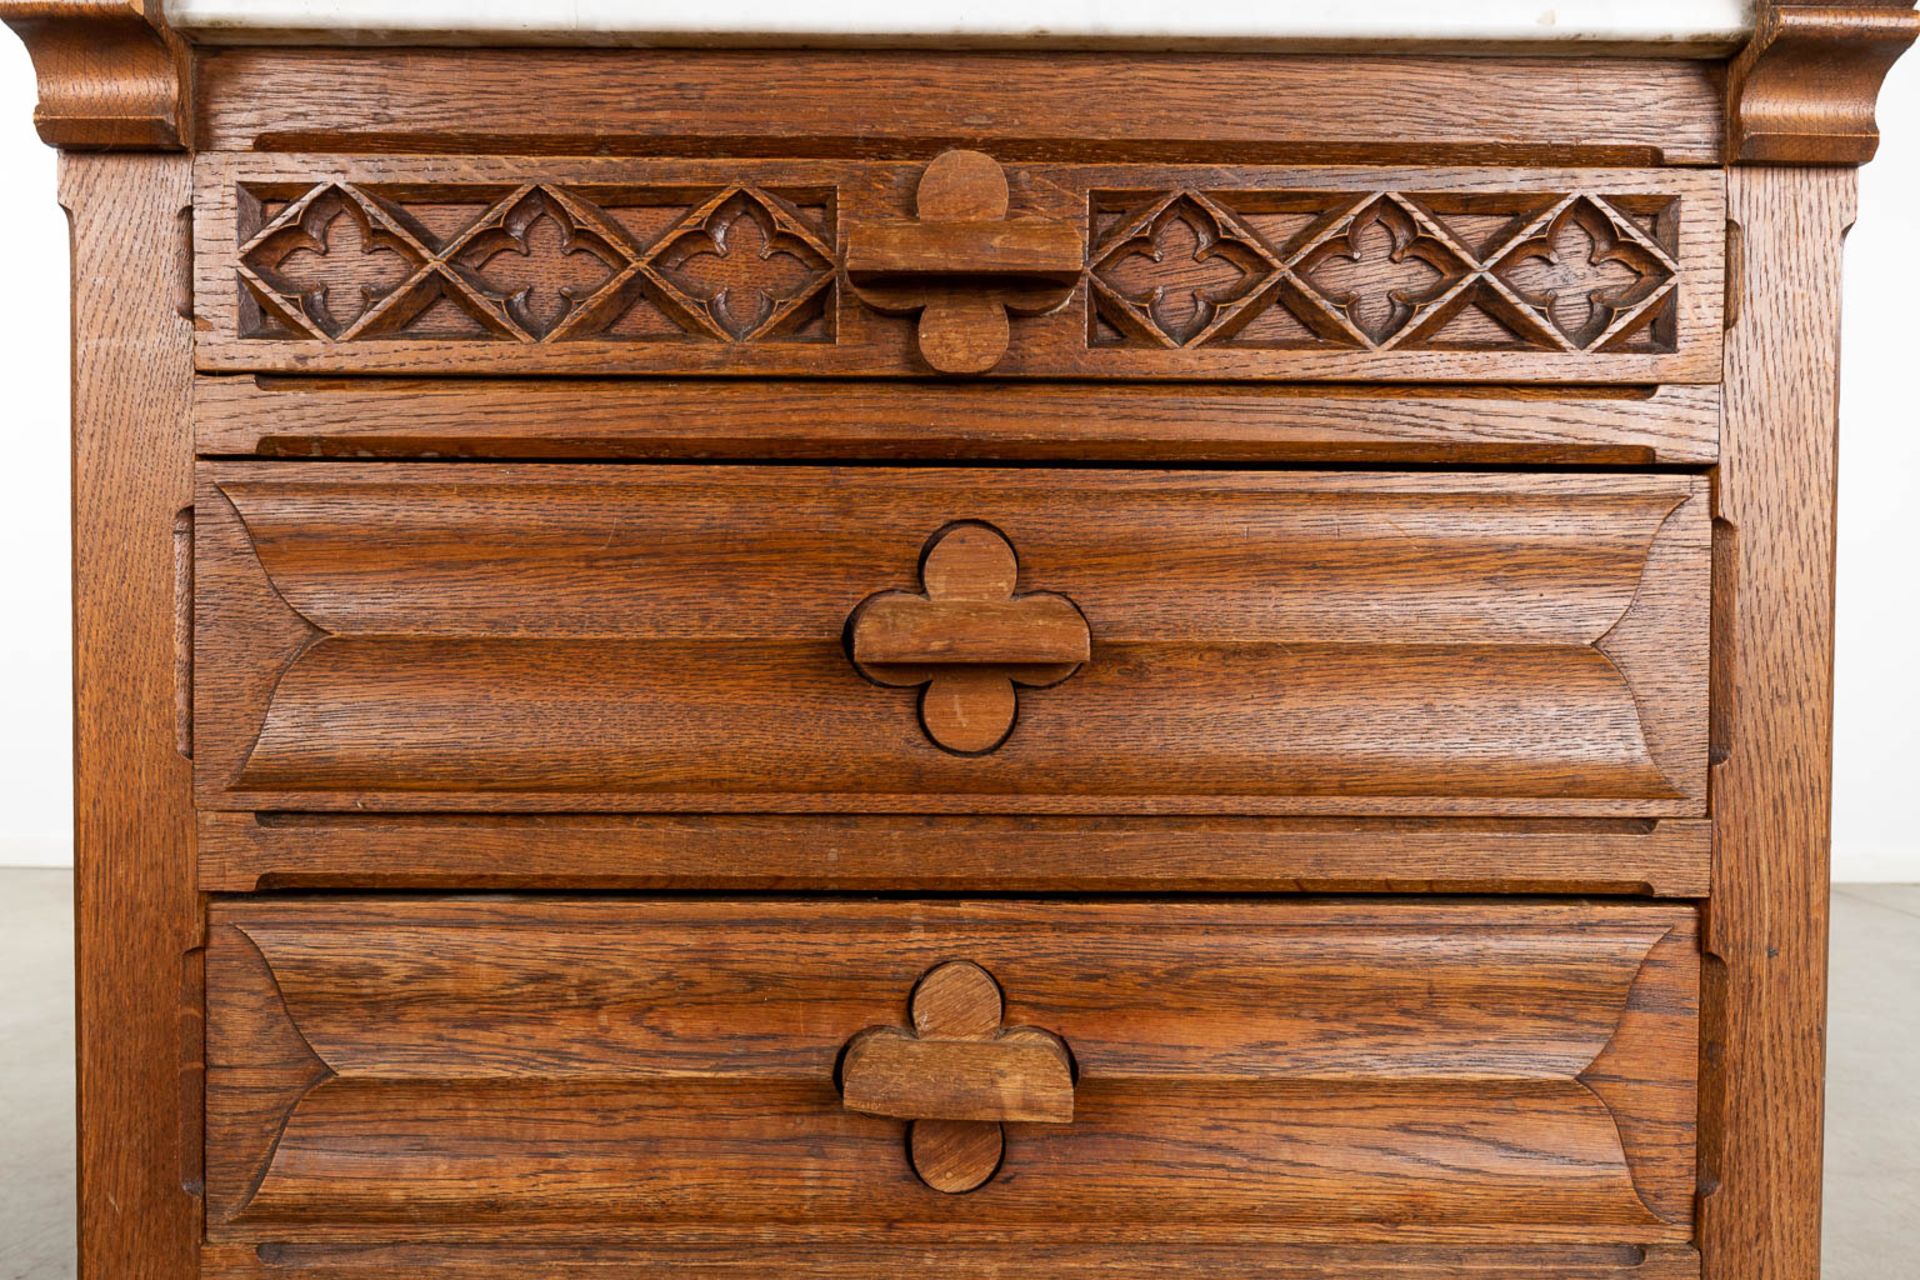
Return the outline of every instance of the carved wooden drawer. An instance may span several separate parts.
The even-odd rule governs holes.
[[[950,152],[931,161],[567,159],[206,154],[196,162],[197,364],[206,371],[604,373],[893,376],[932,373],[1056,377],[1712,383],[1720,379],[1725,243],[1725,178],[1719,171],[1675,169],[1360,168],[999,162],[979,152]]]
[[[202,466],[197,518],[196,775],[201,804],[214,809],[626,810],[695,812],[1417,814],[1686,818],[1704,815],[1709,561],[1706,480],[1690,476],[1352,474],[239,463]]]
[[[766,1275],[781,1257],[808,1257],[807,1276],[872,1276],[909,1262],[965,1274],[1160,1275],[1211,1256],[1235,1274],[1495,1280],[1521,1275],[1662,1280],[1699,1275],[1692,1248],[1698,943],[1692,907],[1532,902],[997,903],[313,898],[217,902],[208,945],[208,1276],[646,1275],[669,1265],[703,1274]]]

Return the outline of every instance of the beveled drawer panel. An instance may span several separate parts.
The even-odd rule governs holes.
[[[1190,164],[1006,163],[977,152],[949,152],[933,160],[477,157],[208,154],[196,161],[196,299],[199,367],[211,371],[822,376],[976,375],[1092,378],[1471,382],[1716,383],[1720,375],[1726,225],[1724,175],[1709,169],[1352,168]]]
[[[1077,1242],[1088,1274],[1183,1242],[1235,1262],[1317,1264],[1303,1275],[1369,1280],[1385,1267],[1409,1276],[1690,1276],[1699,955],[1693,909],[1675,905],[1306,902],[1141,904],[308,898],[217,902],[208,954],[208,1232],[219,1256],[345,1276],[391,1274],[410,1240],[432,1240],[430,1274],[503,1274],[540,1258],[633,1267],[698,1259],[738,1265],[772,1247],[865,1228],[871,1252],[845,1255],[821,1275],[876,1274],[882,1262]]]
[[[651,467],[219,464],[202,467],[197,522],[196,769],[200,800],[211,808],[426,808],[794,811],[1404,813],[1682,817],[1704,812],[1709,531],[1704,479],[1680,476],[1298,474]]]

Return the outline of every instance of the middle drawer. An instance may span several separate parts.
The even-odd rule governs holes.
[[[1153,472],[897,468],[235,463],[203,465],[196,507],[196,777],[208,809],[430,809],[769,812],[1400,814],[1683,817],[1705,812],[1710,524],[1704,478],[1680,475]]]

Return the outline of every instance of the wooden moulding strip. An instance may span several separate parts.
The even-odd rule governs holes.
[[[308,888],[429,889],[436,888],[531,889],[1095,892],[1497,892],[1630,894],[1685,898],[1705,895],[1710,831],[1705,820],[1564,820],[962,817],[885,815],[334,815],[291,813],[203,812],[199,819],[200,887],[209,893]]]
[[[195,387],[196,448],[202,456],[299,458],[438,457],[575,459],[1047,461],[1231,463],[1356,463],[1564,465],[1710,465],[1717,459],[1721,393],[1715,386],[1601,387],[1168,386],[1059,383],[1006,385],[814,381],[333,379],[201,376]]]
[[[982,146],[1001,159],[1181,160],[1187,162],[1476,163],[1717,164],[1722,159],[1725,109],[1720,63],[1674,58],[1409,56],[1388,54],[1277,55],[1008,52],[637,50],[592,53],[547,49],[410,49],[404,59],[379,58],[351,49],[239,48],[201,51],[197,94],[201,145],[208,150],[296,150],[406,153],[464,151],[527,154],[774,154],[931,156],[955,144]],[[551,109],[528,109],[531,86]]]

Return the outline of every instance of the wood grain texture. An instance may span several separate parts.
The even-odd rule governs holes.
[[[1584,893],[1699,898],[1707,894],[1711,838],[1706,820],[1565,820],[957,817],[757,815],[374,815],[202,812],[198,843],[201,888],[212,893],[281,889],[689,889],[850,891],[999,889],[1013,891]]]
[[[947,274],[897,286],[845,255],[875,228],[909,220],[927,165],[912,161],[373,157],[213,154],[198,159],[198,363],[206,371],[900,376],[940,371],[916,346],[916,319],[933,281],[942,307],[971,299],[993,311],[1043,312],[1015,320],[992,376],[1711,384],[1719,378],[1725,237],[1723,176],[1712,172],[1634,169],[1323,168],[1027,162],[1010,166],[1011,225],[1038,225],[1085,238],[1084,270],[1037,291],[968,272],[958,257]]]
[[[1041,158],[1166,159],[1195,162],[1715,164],[1721,159],[1725,100],[1713,64],[1685,59],[1170,55],[998,53],[695,51],[388,50],[376,58],[350,50],[201,50],[197,103],[202,145],[209,150],[332,150],[346,153],[488,151],[541,154],[688,154],[932,156],[953,146],[978,146],[1010,161]],[[533,85],[556,109],[528,111]]]
[[[1066,1124],[1073,1120],[1075,1077],[1070,1050],[1055,1034],[1038,1028],[1004,1026],[1005,1002],[995,977],[979,965],[962,959],[938,964],[919,979],[910,997],[910,1027],[884,1026],[865,1029],[847,1041],[836,1072],[844,1107],[860,1114],[906,1119],[909,1155],[916,1173],[929,1187],[949,1195],[977,1190],[999,1172],[1005,1156],[1005,1123]]]
[[[139,2],[0,0],[42,74],[42,133],[66,148],[206,148],[194,157],[69,157],[62,186],[75,223],[77,793],[82,1273],[86,1280],[703,1275],[1229,1276],[1265,1280],[1809,1280],[1817,1269],[1830,698],[1836,292],[1851,173],[1715,165],[1857,163],[1873,150],[1872,96],[1919,23],[1904,2],[1769,4],[1742,59],[922,52],[218,49],[185,57]],[[867,636],[868,676],[949,669],[955,656],[1079,667],[1053,688],[994,684],[994,754],[962,759],[928,742],[916,689],[862,679],[856,609],[897,592],[933,606]],[[1637,468],[1633,474],[524,465],[597,460]],[[937,530],[989,521],[1019,552],[1004,592],[943,605],[916,558]],[[1016,628],[1012,607],[1051,591],[1086,627]],[[1005,1006],[946,992],[917,979],[984,974]]]
[[[866,303],[880,310],[916,316],[916,349],[929,367],[943,374],[986,373],[1005,356],[1010,339],[1009,314],[1043,314],[1067,303],[1085,265],[1086,248],[1080,228],[1064,218],[1010,217],[1010,185],[1000,162],[980,151],[950,150],[928,163],[917,185],[913,220],[869,220],[847,224],[844,266],[848,281]]]
[[[893,1118],[974,1122],[1070,1123],[1073,1116],[1073,1080],[1069,1054],[1056,1037],[1034,1028],[1003,1027],[1003,1003],[993,976],[971,961],[949,961],[924,974],[911,995],[911,1029],[889,1026],[868,1029],[848,1042],[840,1067],[842,1102],[851,1111]],[[953,991],[964,980],[967,989]]]
[[[1711,464],[1717,456],[1721,393],[1717,386],[1603,387],[1137,385],[1089,383],[831,383],[799,380],[423,380],[270,376],[202,376],[195,383],[196,444],[202,455],[313,458],[695,459],[1262,462],[1653,465]]]
[[[1728,351],[1726,439],[1717,490],[1721,555],[1715,661],[1718,766],[1713,770],[1716,851],[1707,948],[1711,953],[1706,1030],[1702,1226],[1707,1274],[1715,1280],[1799,1280],[1819,1272],[1831,761],[1838,329],[1843,237],[1854,215],[1855,179],[1850,171],[1753,168],[1733,175],[1734,208],[1751,260],[1768,266],[1750,280]]]
[[[203,467],[197,555],[196,752],[201,802],[215,808],[351,808],[1380,813],[1699,817],[1704,806],[1707,534],[1704,483],[1696,477],[1498,476],[365,465],[260,463]],[[925,740],[910,691],[864,681],[844,650],[846,619],[876,591],[913,590],[926,537],[959,519],[987,521],[1021,548],[1020,592],[1057,591],[1075,600],[1093,635],[1092,659],[1064,685],[1022,691],[1019,725],[991,756],[959,758]]]
[[[846,634],[849,657],[862,676],[886,686],[922,688],[918,713],[930,739],[947,750],[964,755],[981,755],[1002,745],[1017,720],[1019,687],[1050,688],[1069,678],[1090,656],[1091,640],[1086,619],[1070,598],[1056,593],[1020,593],[1018,553],[1003,533],[986,523],[960,522],[937,531],[921,553],[919,576],[923,593],[887,591],[870,596],[848,617]]]
[[[645,1238],[665,1249],[676,1232],[763,1242],[794,1228],[947,1229],[955,1242],[1026,1228],[1162,1229],[1221,1245],[1284,1229],[1303,1242],[1684,1245],[1691,1231],[1697,943],[1690,907],[1577,903],[1076,903],[343,899],[218,903],[209,958],[209,1232],[215,1242],[344,1244],[433,1239]],[[1070,1047],[1079,1072],[1072,1125],[1007,1125],[1006,1167],[976,1193],[948,1198],[921,1185],[901,1151],[901,1123],[845,1111],[834,1087],[834,1065],[849,1033],[904,1020],[907,993],[930,966],[956,957],[990,969],[1005,994],[1008,1024],[1049,1028]]]
[[[640,1280],[670,1269],[675,1275],[737,1279],[778,1275],[796,1280],[887,1280],[909,1267],[989,1280],[1015,1280],[1038,1273],[1075,1280],[1159,1280],[1184,1270],[1245,1280],[1629,1280],[1699,1280],[1698,1254],[1689,1246],[1407,1246],[1387,1244],[1302,1244],[1284,1233],[1244,1228],[1235,1242],[1113,1226],[1103,1237],[1068,1228],[1002,1232],[993,1240],[953,1239],[944,1229],[895,1228],[881,1241],[869,1230],[820,1228],[793,1231],[768,1242],[720,1236],[633,1239],[613,1248],[566,1239],[534,1244],[449,1242],[346,1245],[325,1243],[213,1244],[206,1249],[206,1277],[228,1280],[519,1280],[546,1267],[594,1280]]]
[[[196,955],[201,933],[193,870],[193,826],[189,766],[176,751],[176,516],[191,500],[190,327],[172,308],[172,285],[184,247],[175,230],[190,193],[188,164],[178,157],[66,157],[60,191],[73,227],[75,810],[80,1273],[89,1280],[192,1277],[198,1236],[200,999]]]
[[[1878,146],[1877,100],[1885,75],[1920,35],[1920,16],[1913,12],[1912,0],[1869,0],[1865,4],[1815,0],[1811,3],[1769,3],[1758,5],[1756,34],[1729,68],[1728,148],[1730,160],[1741,163],[1830,165],[1861,164],[1873,158]]]
[[[0,21],[13,28],[26,45],[35,66],[40,96],[34,116],[37,130],[48,144],[72,150],[180,150],[188,143],[190,61],[184,46],[163,24],[160,0],[0,0]]]

